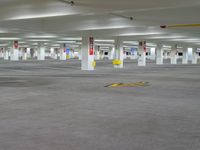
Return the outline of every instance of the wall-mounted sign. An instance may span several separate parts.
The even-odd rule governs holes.
[[[14,49],[18,49],[18,45],[19,47],[18,42],[19,41],[14,41],[13,45]]]
[[[133,52],[137,51],[137,48],[131,48],[131,52],[133,53]]]
[[[146,41],[144,41],[144,46],[143,44],[144,48],[144,52],[146,53],[147,52]]]
[[[146,45],[146,41],[141,41],[140,43],[139,41],[139,46],[143,48],[144,52],[148,51],[147,50]]]
[[[68,48],[66,48],[66,54],[69,55],[70,53],[70,49]]]
[[[91,37],[89,39],[89,55],[94,55],[94,39],[95,38]]]

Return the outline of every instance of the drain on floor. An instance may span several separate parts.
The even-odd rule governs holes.
[[[141,87],[150,86],[149,83],[150,82],[144,82],[140,81],[142,82],[128,83],[114,83],[104,86],[107,87]]]

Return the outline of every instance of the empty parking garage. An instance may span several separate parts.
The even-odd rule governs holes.
[[[135,1],[127,0],[121,1],[107,0],[76,0],[72,1],[62,0],[46,0],[42,1],[36,0],[9,0],[0,2],[0,115],[0,150],[137,150],[198,150],[200,146],[200,95],[199,91],[200,85],[200,41],[200,37],[198,32],[200,28],[200,21],[198,17],[200,4],[198,0],[187,1],[177,0],[163,2],[156,0],[145,1],[145,0]]]

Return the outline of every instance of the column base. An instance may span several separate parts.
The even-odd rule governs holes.
[[[81,70],[90,71],[96,70],[95,69],[96,64],[94,60],[94,56],[88,56],[88,59],[87,60],[83,60],[82,58],[81,69]]]
[[[182,64],[188,64],[188,60],[184,60],[183,59]]]
[[[121,68],[122,70],[123,66],[124,65],[114,65],[114,68],[120,69]]]
[[[193,64],[197,64],[197,62],[198,60],[196,55],[194,54],[192,54],[196,56],[193,56],[192,63]]]
[[[157,58],[156,63],[158,65],[163,65],[163,59],[161,58]]]
[[[25,52],[22,57],[22,60],[27,60],[27,54]]]
[[[19,51],[17,50],[13,50],[12,54],[11,52],[11,58],[10,56],[11,59],[9,60],[14,61],[19,61]]]
[[[146,59],[140,59],[139,57],[138,62],[138,66],[142,66],[142,67],[146,66]]]
[[[177,63],[177,59],[175,58],[171,58],[171,64],[176,65]]]

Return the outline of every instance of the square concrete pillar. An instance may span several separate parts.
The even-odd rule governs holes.
[[[188,48],[189,47],[185,46],[183,48],[183,53],[182,64],[188,64]]]
[[[22,60],[27,60],[27,48],[23,48],[22,51]]]
[[[141,41],[139,42],[138,53],[138,66],[146,66],[146,41]]]
[[[156,64],[158,65],[162,65],[163,63],[163,48],[162,44],[158,44],[156,50]]]
[[[92,37],[83,37],[82,40],[82,54],[81,69],[84,70],[90,71],[94,70],[95,67],[94,62],[95,64],[94,57],[94,38]]]
[[[198,59],[197,52],[197,48],[193,48],[192,59],[192,64],[197,64]]]
[[[19,61],[19,46],[18,41],[13,41],[11,51],[11,58],[10,56],[11,61]]]
[[[123,68],[124,61],[123,63],[124,59],[123,45],[123,41],[118,37],[116,38],[115,39],[115,48],[114,49],[115,53],[114,57],[116,62],[118,61],[120,63],[116,64],[114,62],[114,67],[117,68]]]
[[[45,48],[44,43],[40,42],[38,44],[37,57],[38,60],[45,60]]]
[[[114,59],[115,49],[114,47],[110,47],[109,51],[110,49],[109,54],[109,60],[113,60]]]
[[[96,45],[95,46],[95,60],[100,60],[100,46]]]
[[[60,60],[66,60],[66,49],[65,44],[61,44],[60,47]]]
[[[177,45],[174,46],[173,45],[171,51],[170,56],[171,60],[171,64],[177,64]]]

